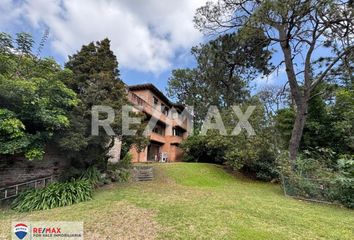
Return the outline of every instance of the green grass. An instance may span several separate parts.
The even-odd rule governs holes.
[[[155,171],[156,179],[152,182],[121,184],[114,185],[100,190],[95,193],[93,201],[77,204],[72,206],[25,214],[16,213],[10,210],[2,210],[0,217],[0,239],[5,239],[9,236],[11,219],[19,220],[84,221],[85,239],[217,239],[353,239],[354,233],[354,211],[336,206],[306,202],[284,197],[279,185],[252,181],[245,178],[231,176],[218,166],[207,164],[183,163],[155,165]]]

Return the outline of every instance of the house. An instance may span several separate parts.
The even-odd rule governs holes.
[[[173,103],[159,90],[152,84],[140,84],[136,85],[127,86],[127,90],[128,100],[133,107],[133,111],[140,111],[147,115],[148,119],[152,118],[156,123],[152,129],[150,129],[148,136],[149,140],[149,144],[143,151],[139,153],[134,146],[129,150],[132,155],[132,162],[149,162],[160,161],[162,162],[169,161],[167,162],[182,161],[183,152],[179,145],[189,134],[188,128],[191,121],[191,115],[185,108],[183,105]],[[121,149],[118,147],[113,147],[112,150],[113,156],[117,156],[117,148]],[[119,141],[117,144],[120,145]]]

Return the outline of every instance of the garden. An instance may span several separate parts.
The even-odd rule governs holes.
[[[29,221],[84,221],[85,239],[258,239],[353,239],[354,212],[343,207],[334,205],[314,203],[285,197],[279,185],[265,182],[251,180],[241,175],[232,175],[219,165],[200,163],[173,163],[154,165],[155,181],[146,182],[114,183],[93,192],[93,200],[79,203],[75,205],[27,213],[21,213],[11,210],[2,209],[0,213],[0,239],[7,239],[10,235],[10,227],[12,219],[19,219]]]

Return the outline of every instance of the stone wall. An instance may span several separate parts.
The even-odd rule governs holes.
[[[52,147],[47,147],[45,156],[43,160],[36,160],[30,161],[21,156],[12,156],[8,157],[0,156],[0,188],[2,187],[24,182],[34,179],[52,175],[61,175],[59,174],[70,166],[70,162],[56,150]]]

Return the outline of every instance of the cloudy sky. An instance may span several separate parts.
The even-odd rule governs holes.
[[[23,31],[32,33],[38,42],[47,27],[50,31],[49,38],[42,53],[43,56],[52,56],[61,63],[65,62],[68,56],[79,50],[82,45],[108,37],[111,41],[113,51],[117,55],[122,79],[129,84],[151,82],[157,85],[160,89],[164,90],[172,69],[182,67],[193,66],[193,60],[190,55],[190,48],[204,40],[202,34],[194,28],[193,17],[196,9],[204,4],[207,0],[1,0],[0,9],[0,30],[13,34]],[[274,76],[267,79],[257,79],[260,85],[274,82]]]

